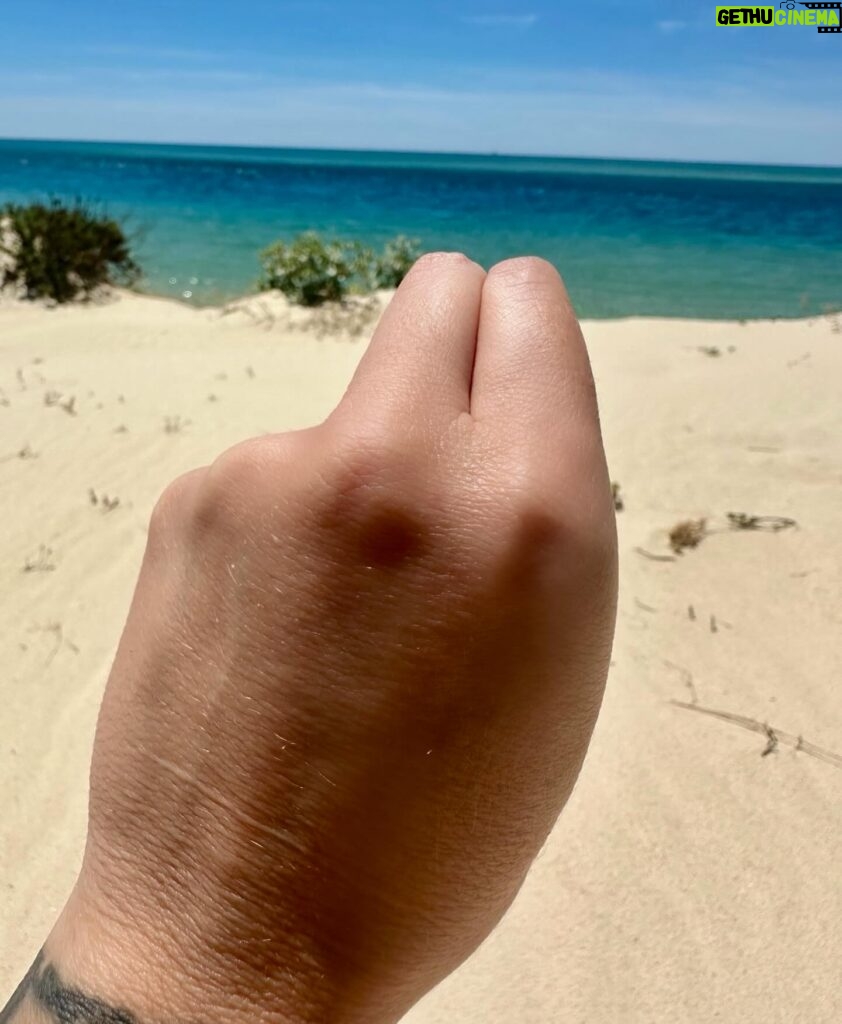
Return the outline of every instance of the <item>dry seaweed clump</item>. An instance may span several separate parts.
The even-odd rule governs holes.
[[[764,530],[772,532],[778,532],[785,529],[797,527],[797,522],[790,517],[762,515],[753,515],[729,512],[727,516],[731,528],[741,530]]]
[[[707,520],[703,518],[696,520],[686,520],[678,523],[669,531],[669,540],[671,549],[677,554],[683,553],[684,549],[697,547],[707,534]]]

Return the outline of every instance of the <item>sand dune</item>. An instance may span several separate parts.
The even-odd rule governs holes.
[[[478,954],[409,1015],[413,1024],[468,1022],[803,1022],[831,1024],[842,1020],[842,701],[838,695],[842,653],[842,320],[824,318],[795,322],[709,323],[639,320],[585,324],[599,389],[611,474],[621,485],[621,589],[617,638],[605,705],[579,786],[511,912]],[[68,892],[78,864],[84,832],[87,767],[97,707],[129,602],[154,498],[171,478],[250,434],[311,424],[327,413],[350,377],[383,297],[349,324],[329,315],[292,314],[280,301],[248,300],[222,312],[195,310],[162,300],[120,295],[99,306],[50,310],[12,302],[0,306],[0,576],[0,646],[2,650],[0,782],[5,811],[0,834],[0,1001],[27,967]],[[666,533],[677,521],[705,517],[709,531],[698,547],[673,556]],[[736,531],[727,513],[790,517],[798,527]]]

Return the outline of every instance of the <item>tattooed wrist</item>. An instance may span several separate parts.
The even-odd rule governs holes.
[[[137,1024],[136,1016],[124,1009],[113,1007],[105,1002],[63,982],[55,966],[47,960],[42,950],[4,1009],[0,1011],[0,1024],[23,1024],[27,1019],[27,1011],[34,1007],[39,1011],[38,1020],[45,1018],[56,1024]]]

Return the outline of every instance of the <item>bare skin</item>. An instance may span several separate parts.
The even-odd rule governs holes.
[[[616,591],[615,519],[586,348],[560,278],[549,265],[535,259],[508,261],[486,272],[460,255],[437,254],[418,261],[387,310],[346,394],[327,421],[314,429],[248,440],[169,486],[154,511],[143,566],[106,692],[93,755],[88,842],[79,881],[39,959],[0,1023],[33,1021],[381,1024],[395,1020],[470,954],[503,916],[574,786],[600,704],[612,638]]]

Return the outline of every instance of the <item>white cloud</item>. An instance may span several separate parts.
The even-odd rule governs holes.
[[[397,86],[374,82],[339,82],[309,85],[271,81],[233,89],[223,84],[200,93],[173,90],[161,95],[150,89],[130,96],[99,90],[84,97],[57,90],[50,95],[11,97],[0,87],[0,136],[139,140],[144,141],[313,146],[467,152],[554,153],[566,155],[789,163],[797,152],[799,162],[838,165],[842,159],[842,121],[835,105],[804,104],[782,96],[773,106],[762,96],[733,96],[723,82],[719,91],[709,82],[692,96],[665,92],[658,82],[593,78],[575,87],[573,72],[565,89],[515,92],[481,87],[462,91],[416,85]]]
[[[468,24],[484,27],[504,27],[526,29],[532,27],[538,20],[538,14],[531,13],[522,15],[506,14],[487,14],[462,17],[462,21]]]
[[[145,72],[117,66],[67,73],[21,73],[0,67],[0,136],[107,139],[149,141],[519,153],[785,163],[842,164],[842,114],[832,98],[838,74],[833,60],[802,62],[793,58],[781,65],[759,61],[728,67],[700,78],[578,68],[549,70],[509,67],[465,68],[445,81],[429,74],[397,82],[384,78],[357,79],[334,68],[330,79],[285,64],[284,74],[219,67],[159,68]]]

